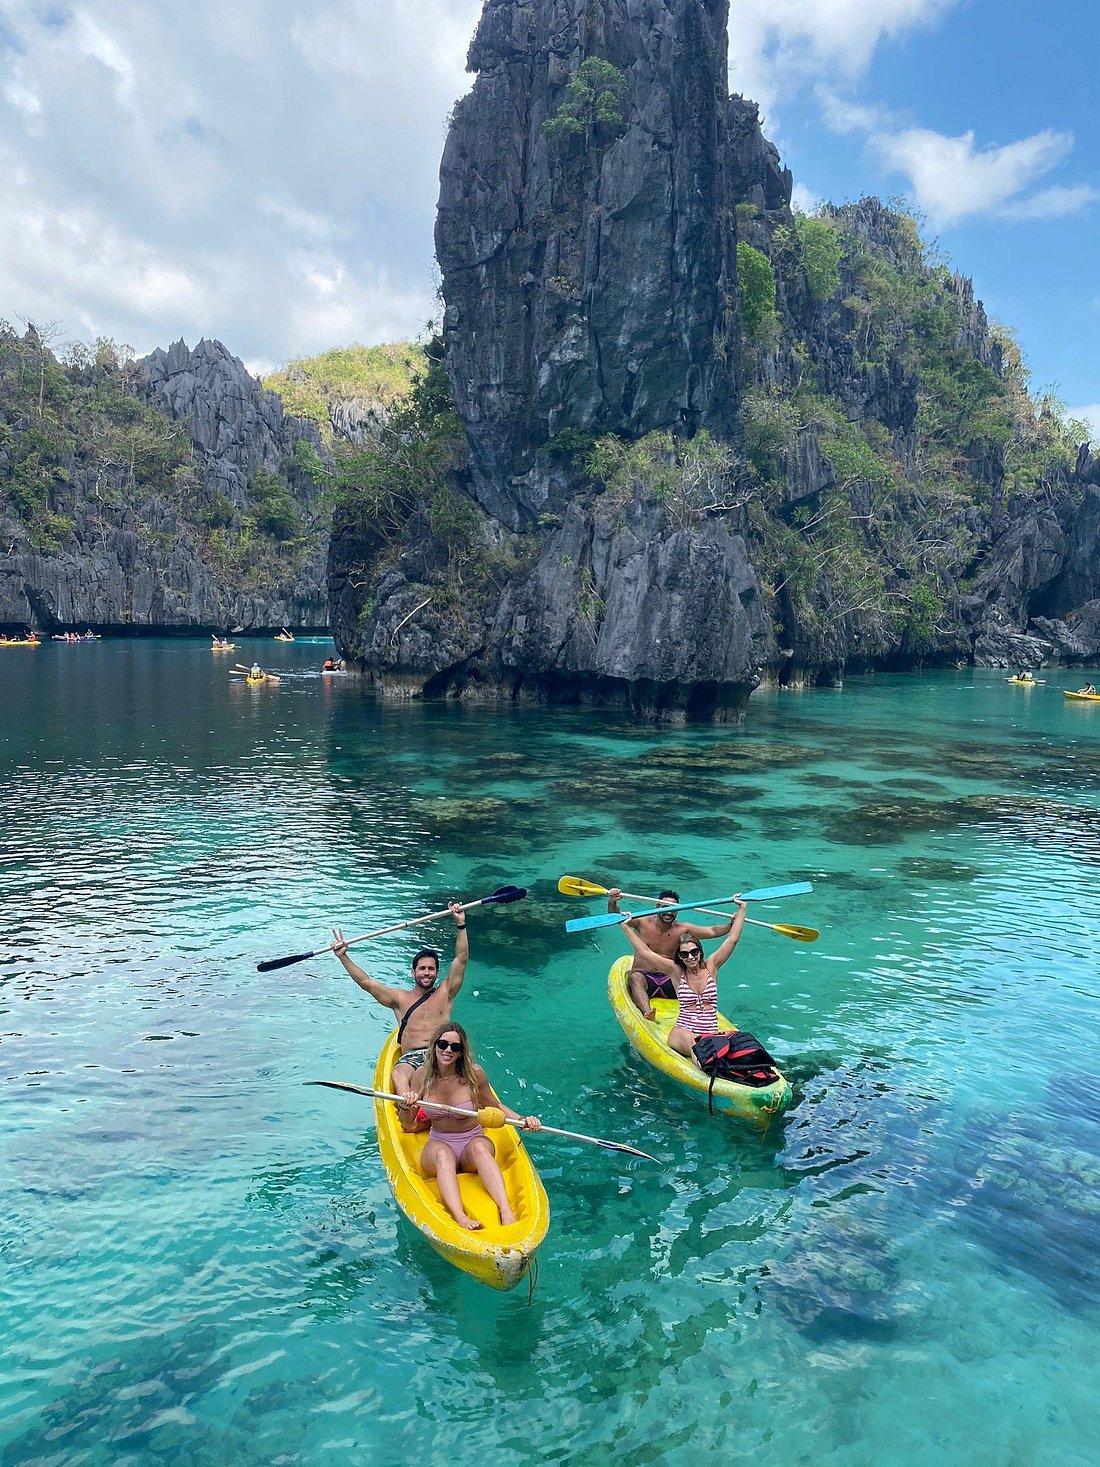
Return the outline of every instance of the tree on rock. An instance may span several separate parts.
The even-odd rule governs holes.
[[[629,90],[627,78],[619,69],[602,59],[591,57],[584,61],[568,85],[565,98],[555,114],[541,125],[543,133],[550,141],[562,141],[583,135],[586,146],[599,128],[616,135],[625,129],[624,104]]]

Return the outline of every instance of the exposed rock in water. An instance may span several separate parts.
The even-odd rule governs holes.
[[[385,527],[372,493],[336,517],[330,566],[333,628],[341,648],[385,695],[559,699],[622,706],[653,717],[738,718],[760,680],[839,682],[848,668],[966,662],[1027,665],[1100,656],[1100,468],[1086,448],[1074,459],[1050,407],[1029,400],[1013,346],[990,326],[968,280],[929,263],[912,221],[868,198],[808,221],[791,213],[791,176],[761,131],[756,104],[726,93],[727,0],[487,0],[468,57],[477,81],[456,108],[442,163],[436,238],[446,307],[442,341],[453,404],[421,422],[426,441],[450,444],[418,482],[396,474]]]

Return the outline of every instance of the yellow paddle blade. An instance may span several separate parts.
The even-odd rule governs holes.
[[[808,927],[782,924],[769,924],[778,932],[791,938],[808,943],[816,941],[820,935],[819,931]]]
[[[478,1123],[485,1129],[498,1129],[507,1124],[507,1118],[502,1110],[496,1107],[488,1106],[479,1109],[477,1113]]]
[[[587,897],[607,895],[609,889],[576,877],[566,875],[558,879],[558,891],[563,895]]]

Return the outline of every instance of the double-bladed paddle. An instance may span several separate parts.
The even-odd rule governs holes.
[[[432,921],[450,915],[451,909],[446,907],[440,911],[404,921],[347,940],[342,946],[350,946],[375,937]],[[502,886],[488,896],[460,904],[463,911],[485,904],[506,904],[525,898],[528,890],[514,886]],[[294,964],[333,950],[337,944],[332,943],[320,949],[262,962],[257,965],[257,971],[267,972]]]
[[[564,875],[558,882],[558,889],[563,895],[584,897],[605,896],[609,894],[609,889],[583,879]],[[793,939],[809,943],[817,940],[820,935],[819,930],[798,925],[766,923],[756,919],[746,918],[747,923],[769,929]],[[692,910],[729,919],[730,913],[704,907],[693,907]],[[651,902],[652,898],[621,891],[622,896],[630,900]]]
[[[229,670],[231,675],[235,674],[250,677],[252,676],[252,670],[241,665],[235,665]],[[265,671],[263,674],[264,680],[277,683],[281,680],[277,675]]]
[[[599,914],[568,920],[565,925],[566,931],[572,933],[616,925],[633,918],[683,910],[710,910],[710,904],[771,900],[783,897],[808,894],[814,889],[809,881],[780,886],[763,888],[732,895],[723,895],[700,902],[684,902],[649,908],[635,913],[611,913]],[[731,914],[723,913],[726,918]]]
[[[425,1108],[459,1116],[476,1118],[485,1128],[499,1127],[509,1122],[502,1111],[495,1107],[485,1107],[476,1111],[428,1101],[418,1101],[419,1105]],[[625,1144],[543,1125],[539,1131],[526,1134],[550,1134],[593,1144],[605,1149],[628,1153],[654,1162],[658,1159],[639,1149]],[[392,1093],[360,1086],[351,1083],[321,1080],[302,1082],[311,1085],[316,1085],[401,1103],[401,1097]]]

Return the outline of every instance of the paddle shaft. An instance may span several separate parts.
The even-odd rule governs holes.
[[[625,1152],[656,1162],[657,1159],[637,1148],[624,1144],[548,1126],[542,1125],[538,1134],[544,1133],[582,1141],[608,1149]],[[392,1093],[355,1085],[347,1082],[317,1081],[308,1081],[307,1084],[315,1084],[348,1091],[366,1096],[370,1096],[403,1104],[402,1097]],[[437,1102],[417,1101],[420,1107],[458,1116],[478,1118],[478,1111],[451,1106]],[[527,1130],[523,1123],[518,1122],[519,1129]]]
[[[683,910],[713,910],[708,903],[733,902],[747,902],[753,900],[770,900],[785,896],[808,894],[813,890],[811,882],[802,882],[781,887],[761,888],[729,896],[721,895],[706,900],[708,905],[704,907],[701,903],[692,901],[666,904],[660,907],[651,907],[642,912],[597,914],[567,921],[565,925],[567,932],[573,933],[618,924],[631,918]]]
[[[701,907],[694,907],[690,910],[720,917],[732,922],[733,915],[713,908]],[[746,924],[756,925],[781,932],[788,930],[785,925],[770,924],[759,920],[745,917]],[[623,891],[620,895],[630,900],[637,900],[646,901],[651,899],[638,894],[634,894]]]
[[[450,914],[452,909],[448,907],[440,911],[404,921],[347,940],[340,946],[347,947],[378,936],[401,930],[435,920]],[[338,944],[334,942],[320,949],[262,962],[257,965],[257,971],[267,972],[303,961],[333,950]],[[526,888],[504,887],[486,897],[458,905],[463,912],[482,904],[500,902],[512,902],[526,897]]]

